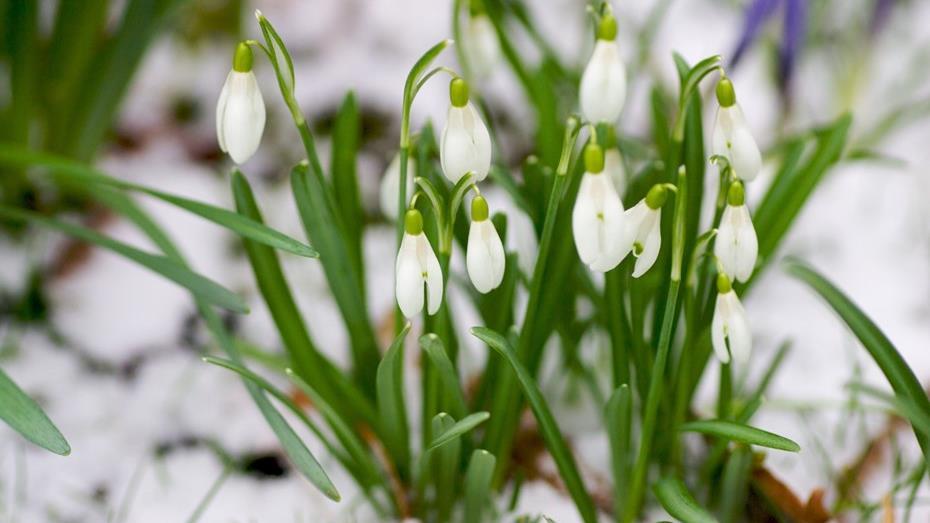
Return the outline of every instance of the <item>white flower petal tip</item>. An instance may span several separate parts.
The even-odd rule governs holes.
[[[602,122],[613,123],[617,121],[624,106],[627,88],[626,71],[620,56],[618,44],[614,41],[598,39],[590,60],[585,69],[581,80],[579,93],[581,110],[585,118],[592,123],[598,123]]]
[[[489,133],[483,121],[469,101],[464,107],[450,106],[446,123],[441,135],[440,156],[443,173],[453,184],[458,182],[465,174],[471,173],[476,183],[485,179],[490,168],[491,158],[491,145]]]
[[[400,155],[398,152],[394,157],[386,169],[382,177],[379,190],[379,196],[380,208],[384,216],[392,221],[396,220],[398,216],[398,194],[400,183]],[[416,163],[412,155],[408,156],[405,199],[409,202],[413,195],[414,191],[416,172]]]
[[[252,71],[242,72],[231,70],[221,92],[217,105],[216,122],[218,143],[222,151],[227,152],[236,164],[245,163],[256,151],[261,141],[266,117],[265,107],[257,79]]]
[[[489,76],[500,61],[500,45],[492,22],[485,13],[468,17],[465,27],[461,45],[463,53],[473,75],[478,78],[483,78]]]
[[[748,209],[746,205],[728,205],[723,212],[714,245],[714,253],[726,274],[732,275],[736,281],[746,282],[750,279],[757,261],[758,251],[758,240]]]
[[[650,190],[647,196],[626,212],[626,219],[622,239],[625,257],[631,251],[636,259],[632,275],[634,278],[638,278],[647,272],[655,263],[661,248],[661,209],[667,198],[668,189],[662,185],[655,185]]]
[[[749,129],[739,105],[734,103],[731,107],[719,107],[716,117],[713,132],[713,153],[727,158],[734,175],[741,180],[750,181],[757,177],[762,167],[762,160],[760,150]]]
[[[572,214],[572,228],[574,240],[580,259],[593,271],[606,272],[617,266],[625,255],[621,239],[625,219],[622,203],[608,176],[602,173],[594,174],[587,171],[583,176]]]
[[[439,262],[431,246],[422,229],[422,217],[418,211],[410,210],[405,217],[405,232],[397,256],[395,267],[395,292],[398,305],[406,318],[412,318],[422,311],[424,303],[424,285],[425,287],[427,311],[429,315],[435,314],[441,305],[443,294],[443,278]]]
[[[466,256],[466,264],[469,277],[473,285],[480,293],[485,294],[497,288],[502,282],[505,270],[505,254],[501,240],[492,222],[488,218],[481,221],[472,221],[469,232]]]
[[[715,353],[720,361],[725,364],[732,362],[739,365],[747,364],[751,351],[751,333],[744,308],[727,280],[725,292],[719,292],[717,296],[711,328],[712,344]],[[726,279],[726,276],[721,275],[722,279]]]

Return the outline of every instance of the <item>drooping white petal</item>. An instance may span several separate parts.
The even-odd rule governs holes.
[[[714,246],[714,253],[720,262],[726,274],[731,275],[735,280],[745,282],[751,277],[756,261],[758,253],[758,240],[746,205],[734,206],[727,205],[721,218]]]
[[[624,211],[622,202],[614,189],[609,177],[602,174],[599,178],[603,195],[601,227],[598,231],[601,235],[600,242],[602,251],[599,257],[589,265],[591,270],[599,272],[607,272],[616,267],[622,260],[624,256],[623,247],[619,240],[622,234],[625,221]]]
[[[443,277],[440,264],[425,234],[420,233],[417,237],[417,255],[426,284],[427,304],[427,311],[429,315],[434,315],[438,310],[441,304],[443,295]]]
[[[646,205],[647,210],[645,217],[640,225],[636,241],[642,245],[643,249],[637,257],[632,275],[634,278],[638,278],[651,268],[654,264],[660,251],[661,243],[661,232],[660,227],[661,213],[657,210],[650,209]]]
[[[470,102],[463,107],[450,106],[445,127],[442,133],[440,151],[440,158],[443,171],[446,177],[455,184],[466,174],[472,171],[475,182],[480,182],[486,177],[490,167],[491,155],[491,145],[489,133],[483,121]]]
[[[602,174],[584,173],[573,211],[572,229],[576,247],[580,259],[594,271],[605,272],[616,266],[623,257],[618,241],[623,229],[624,216],[622,203],[615,191],[609,177]]]
[[[466,263],[469,276],[476,289],[482,293],[487,293],[499,286],[503,278],[505,263],[503,246],[499,236],[491,221],[486,219],[481,221],[472,221],[469,232],[466,256]]]
[[[585,265],[592,263],[599,255],[601,251],[599,230],[600,224],[597,215],[599,211],[599,206],[592,187],[594,175],[585,173],[581,181],[575,203],[573,208],[572,225],[574,242],[580,259]]]
[[[580,104],[583,115],[590,122],[597,123],[604,122],[613,123],[617,121],[624,104],[626,93],[626,72],[620,56],[618,45],[615,41],[598,40],[596,44],[590,60],[582,76],[580,87]]]
[[[605,152],[604,172],[610,176],[612,183],[617,194],[621,196],[626,192],[627,182],[625,169],[622,158],[618,149],[614,148],[608,148]]]
[[[380,207],[384,216],[391,220],[396,220],[398,215],[398,195],[400,180],[400,155],[398,152],[394,157],[385,171],[380,184]],[[406,198],[408,201],[412,198],[414,191],[414,181],[416,174],[415,168],[416,164],[412,155],[408,156],[406,184]]]
[[[263,99],[254,73],[231,71],[228,76],[217,105],[217,134],[220,147],[238,164],[242,164],[252,156],[259,146],[263,132],[266,114]]]
[[[398,251],[395,269],[395,293],[398,305],[405,317],[412,318],[422,310],[424,301],[423,282],[423,271],[417,255],[417,237],[405,233],[400,247]]]
[[[751,350],[751,333],[744,309],[734,291],[730,290],[717,296],[711,329],[713,349],[722,363],[729,363],[731,355],[735,363],[743,364],[748,361]]]
[[[467,17],[461,47],[472,73],[479,78],[488,76],[499,62],[500,56],[500,47],[497,35],[490,19],[484,14]]]
[[[762,163],[760,151],[750,131],[740,106],[737,104],[730,107],[722,107],[718,109],[713,130],[713,153],[727,158],[735,176],[743,180],[749,181],[755,178],[761,169]]]
[[[711,330],[712,342],[712,346],[717,357],[721,363],[729,363],[730,359],[730,355],[726,343],[725,311],[724,313],[725,304],[722,301],[722,295],[718,295],[715,304],[714,314],[712,320]]]

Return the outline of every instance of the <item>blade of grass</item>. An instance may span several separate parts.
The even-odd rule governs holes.
[[[695,432],[752,445],[793,452],[799,452],[800,448],[798,444],[791,440],[782,436],[747,425],[725,420],[701,420],[687,423],[680,427],[681,432]]]
[[[494,456],[485,450],[481,449],[475,449],[472,454],[465,474],[464,511],[464,523],[480,523],[488,520],[483,517],[488,509],[493,509],[493,500],[491,492],[491,486],[496,460]]]
[[[716,519],[697,503],[682,481],[673,477],[667,477],[662,479],[655,485],[654,489],[656,496],[663,508],[673,517],[685,523],[717,523]]]
[[[362,254],[362,240],[364,212],[361,204],[356,169],[356,159],[359,147],[360,133],[360,119],[356,99],[353,92],[349,91],[344,98],[336,116],[332,132],[331,181],[338,211],[340,212],[347,237],[346,243],[356,269],[359,285],[364,295],[364,260]]]
[[[430,457],[434,477],[437,521],[449,521],[453,504],[455,500],[455,482],[461,461],[460,456],[462,446],[460,437],[463,432],[453,418],[447,414],[440,412],[432,420],[432,431],[442,443],[436,444],[436,440],[427,450]]]
[[[745,513],[748,494],[749,482],[753,456],[749,447],[739,446],[730,455],[724,468],[722,482],[720,486],[720,519],[722,523],[735,523],[743,521]]]
[[[537,420],[542,437],[576,506],[582,519],[587,523],[597,522],[596,509],[579,473],[571,453],[544,398],[535,382],[523,365],[519,362],[511,345],[502,335],[483,327],[473,327],[470,332],[489,346],[509,363]]]
[[[430,444],[427,450],[434,450],[467,433],[485,421],[489,418],[489,412],[478,412],[467,416],[451,426],[445,428],[443,432],[435,437]]]
[[[891,342],[872,320],[841,291],[825,278],[812,268],[799,260],[789,259],[785,264],[785,269],[788,273],[806,283],[826,301],[847,325],[879,367],[888,380],[895,394],[903,403],[911,405],[925,417],[930,415],[930,401],[917,378],[904,359]],[[912,424],[918,442],[924,455],[925,461],[930,466],[930,435],[920,430]]]
[[[617,388],[611,396],[606,406],[605,420],[611,455],[611,467],[614,483],[614,499],[615,511],[619,513],[619,507],[625,506],[631,465],[632,395],[629,385],[623,384]]]
[[[377,370],[376,383],[378,411],[381,417],[381,422],[385,447],[391,456],[399,476],[403,479],[410,479],[410,457],[409,428],[407,418],[407,412],[403,392],[404,341],[411,325],[407,323],[395,339],[383,358]]]
[[[29,441],[53,453],[64,456],[70,455],[71,450],[70,445],[58,429],[36,402],[24,392],[0,368],[0,418]]]
[[[210,304],[225,308],[234,312],[247,313],[249,309],[243,300],[230,290],[166,257],[142,251],[124,243],[102,235],[90,229],[44,216],[37,213],[0,205],[0,218],[16,221],[26,221],[52,229],[111,251],[153,271],[187,289]]]
[[[447,409],[454,418],[463,419],[468,410],[459,380],[455,370],[445,351],[444,345],[441,339],[434,334],[430,333],[420,337],[419,342],[422,349],[427,355],[437,372],[441,383],[440,392],[442,396],[440,408]]]

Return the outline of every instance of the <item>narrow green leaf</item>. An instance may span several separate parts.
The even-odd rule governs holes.
[[[0,369],[0,417],[11,427],[31,442],[56,454],[65,456],[70,454],[71,450],[70,446],[57,428],[37,403],[23,391]]]
[[[190,212],[244,237],[272,247],[305,257],[319,257],[313,248],[263,224],[223,208],[168,193],[108,176],[90,166],[62,157],[11,145],[0,145],[0,163],[21,166],[39,166],[47,168],[55,176],[62,180],[90,185],[97,184],[145,194]]]
[[[716,519],[697,503],[687,488],[679,479],[672,477],[667,477],[660,480],[654,487],[655,494],[660,503],[670,515],[684,523],[717,523]]]
[[[62,232],[68,235],[111,251],[137,263],[159,274],[185,288],[209,303],[239,313],[246,313],[250,310],[239,296],[211,280],[164,256],[142,251],[124,243],[102,235],[90,229],[44,216],[37,213],[0,205],[0,218],[16,221],[26,221]]]
[[[607,425],[606,429],[610,446],[611,457],[611,466],[614,482],[614,507],[621,507],[625,505],[630,473],[632,450],[631,440],[632,422],[632,394],[628,385],[624,383],[614,391],[607,404],[605,419]]]
[[[789,259],[785,265],[786,271],[806,283],[827,302],[847,325],[879,367],[888,380],[896,395],[902,403],[916,409],[924,419],[930,415],[930,400],[913,372],[904,359],[891,342],[872,320],[841,291],[811,267],[796,259]],[[930,434],[923,432],[913,425],[916,438],[925,456],[925,461],[930,465]]]
[[[737,523],[743,520],[741,516],[745,514],[753,456],[750,447],[739,446],[730,455],[724,468],[722,482],[720,486],[720,514],[722,523]]]
[[[362,254],[362,233],[365,214],[361,204],[356,167],[356,159],[359,147],[360,135],[360,119],[355,94],[351,91],[346,94],[336,116],[332,133],[331,174],[331,181],[338,211],[341,215],[347,238],[347,245],[354,261],[354,266],[358,271],[359,286],[364,290],[364,260]]]
[[[491,486],[496,460],[494,456],[485,450],[481,449],[475,449],[472,454],[466,471],[464,501],[464,523],[480,523],[487,520],[483,517],[487,508],[493,507],[491,490]]]
[[[587,523],[597,522],[596,511],[592,500],[577,469],[574,459],[541,392],[533,379],[517,358],[509,342],[502,335],[483,327],[473,327],[471,333],[484,342],[507,361],[515,373],[530,406],[537,420],[542,437],[583,520]]]
[[[450,427],[446,428],[442,433],[437,435],[429,445],[428,450],[434,450],[472,430],[480,424],[487,420],[490,416],[488,412],[478,412],[467,416]]]
[[[456,372],[446,352],[442,340],[434,334],[429,333],[419,337],[419,343],[422,349],[427,355],[437,372],[440,380],[442,400],[440,404],[440,408],[448,410],[454,418],[461,419],[467,414],[467,408],[465,398]]]
[[[407,412],[403,392],[404,340],[411,327],[408,322],[399,333],[386,353],[377,369],[376,383],[378,412],[380,413],[385,447],[393,460],[399,476],[405,479],[409,477],[410,461],[409,428],[407,418]]]
[[[793,441],[782,436],[747,425],[725,420],[701,420],[687,423],[680,427],[681,432],[695,432],[736,441],[747,444],[760,446],[774,449],[795,452],[801,451],[799,445]]]
[[[443,443],[431,445],[426,453],[429,457],[433,471],[435,490],[437,521],[449,521],[455,498],[455,486],[461,460],[460,456],[462,444],[459,437],[462,433],[458,428],[459,424],[448,414],[440,412],[431,420],[432,428],[431,432],[444,440]]]

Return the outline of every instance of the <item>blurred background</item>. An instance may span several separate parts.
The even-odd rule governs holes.
[[[72,444],[72,455],[61,458],[31,446],[5,426],[0,426],[0,521],[186,521],[203,504],[202,521],[366,521],[370,514],[315,439],[307,441],[345,495],[342,504],[331,503],[293,472],[238,378],[200,361],[207,339],[188,293],[121,258],[50,233],[4,224],[0,232],[0,366],[40,403]],[[140,1],[2,0],[0,29],[5,45],[0,77],[1,137],[94,163],[110,175],[230,208],[229,161],[216,144],[214,107],[238,40],[260,36],[251,11],[257,7],[275,24],[295,58],[297,98],[320,139],[324,165],[332,119],[347,89],[356,92],[363,124],[358,170],[370,227],[364,238],[370,315],[391,330],[394,231],[378,209],[378,181],[397,148],[403,79],[423,50],[451,34],[451,0],[182,0]],[[620,126],[633,137],[649,137],[649,91],[654,84],[672,91],[677,84],[672,51],[691,61],[722,53],[744,111],[763,150],[776,150],[786,135],[853,113],[852,139],[844,158],[814,195],[782,248],[782,254],[799,254],[834,280],[882,327],[922,380],[930,381],[930,184],[925,167],[930,159],[930,2],[898,0],[658,0],[614,2],[631,88]],[[797,440],[804,453],[769,456],[768,467],[804,502],[820,488],[834,502],[850,469],[860,479],[868,499],[880,500],[893,480],[895,459],[915,455],[907,432],[899,443],[887,415],[861,407],[845,385],[852,380],[884,385],[883,377],[844,327],[810,292],[774,267],[746,303],[755,338],[755,376],[785,340],[793,346],[757,424]],[[223,229],[143,197],[139,202],[167,227],[196,269],[245,296],[253,312],[227,318],[238,337],[275,352],[280,344],[238,242]],[[285,176],[303,153],[265,57],[256,55],[256,69],[269,111],[265,137],[257,155],[242,168],[256,189],[270,225],[296,238],[304,238]],[[534,31],[514,24],[514,37],[529,64],[540,60],[538,42],[545,41],[562,67],[577,75],[592,47],[590,23],[583,0],[524,0]],[[512,72],[502,63],[476,90],[486,103],[502,141],[501,165],[516,165],[532,152],[533,115]],[[139,232],[99,206],[7,171],[0,194],[5,202],[70,216],[130,244],[151,247]],[[318,262],[284,255],[285,268],[318,346],[339,362],[347,363],[346,336]],[[542,382],[584,467],[595,481],[607,458],[596,411],[563,375]],[[558,521],[575,521],[575,508],[544,478],[529,478],[516,513],[544,513]],[[413,128],[443,120],[448,100],[444,81],[425,87],[413,108]],[[71,54],[47,42],[115,41],[124,37],[135,44]],[[58,39],[58,8],[87,21],[86,30]],[[10,72],[18,66],[40,69],[35,85],[13,85]],[[466,372],[487,356],[480,346],[470,346],[462,364]],[[503,195],[489,189],[491,204],[521,218]],[[920,490],[915,516],[926,522],[930,493]],[[602,341],[595,335],[585,340],[586,356],[596,361]],[[751,205],[771,172],[749,187]],[[475,316],[465,311],[458,327],[464,331]],[[711,409],[715,398],[709,387],[702,404]],[[443,63],[455,68],[454,53],[445,53]],[[705,119],[709,130],[714,104],[707,104]],[[34,34],[21,21],[37,20]],[[90,78],[76,72],[88,63]]]

